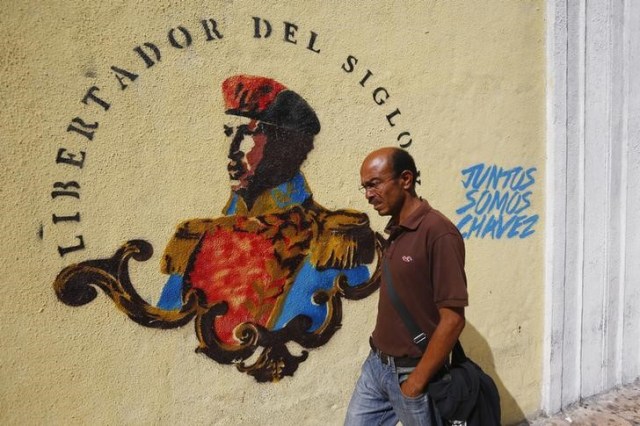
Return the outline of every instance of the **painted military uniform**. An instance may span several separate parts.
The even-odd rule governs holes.
[[[227,313],[217,323],[216,334],[222,343],[233,344],[240,339],[233,333],[241,323],[249,322],[277,330],[297,315],[308,315],[312,320],[311,331],[322,328],[328,318],[328,306],[314,302],[314,296],[320,292],[336,291],[334,286],[337,276],[344,273],[349,284],[355,286],[369,279],[367,264],[373,260],[374,237],[365,214],[349,210],[329,211],[315,202],[303,176],[300,172],[291,180],[262,194],[252,209],[248,209],[242,198],[233,192],[223,212],[225,216],[214,219],[194,219],[181,223],[164,253],[161,266],[162,272],[171,275],[158,306],[168,309],[180,309],[182,294],[188,289],[200,289],[208,304],[224,302],[228,305]]]
[[[350,210],[331,211],[316,203],[300,169],[314,143],[321,126],[312,108],[297,94],[270,78],[238,75],[226,79],[222,85],[226,114],[231,115],[222,128],[229,143],[228,168],[232,193],[220,217],[188,220],[180,224],[166,247],[161,260],[161,269],[169,278],[156,305],[149,304],[135,290],[128,270],[129,260],[144,261],[152,257],[153,247],[145,240],[129,240],[110,258],[89,260],[63,269],[53,283],[57,296],[70,306],[80,306],[96,298],[95,285],[105,291],[118,307],[137,323],[147,327],[166,329],[184,326],[193,319],[198,340],[197,351],[220,363],[235,365],[238,370],[251,375],[259,382],[274,381],[292,375],[310,353],[305,349],[291,353],[286,344],[293,341],[307,349],[324,345],[340,327],[342,316],[341,298],[362,299],[377,289],[379,274],[377,267],[370,275],[369,269],[379,248],[365,214]]]

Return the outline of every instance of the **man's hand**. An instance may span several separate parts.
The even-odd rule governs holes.
[[[423,389],[413,383],[409,378],[403,382],[400,387],[402,394],[407,397],[412,398],[417,397],[423,393]]]
[[[401,391],[407,396],[416,396],[424,391],[429,381],[437,372],[444,363],[460,335],[465,324],[464,313],[464,307],[439,308],[440,320],[433,334],[430,339],[426,350],[417,366],[401,386]]]

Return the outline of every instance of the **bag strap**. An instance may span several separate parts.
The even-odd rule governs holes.
[[[428,337],[417,324],[401,300],[394,287],[386,257],[383,261],[383,268],[387,292],[396,310],[400,316],[405,326],[412,336],[413,341],[424,353],[428,343]],[[457,340],[452,350],[452,355],[451,364],[459,364],[468,359],[459,340]]]
[[[393,285],[391,274],[388,265],[386,257],[383,261],[383,267],[385,278],[385,282],[387,285],[387,292],[396,310],[412,337],[413,342],[424,352],[426,349],[428,342],[427,336],[417,324],[405,306],[402,302]]]
[[[460,340],[457,340],[457,341],[452,350],[451,359],[451,364],[454,365],[458,365],[464,362],[468,359],[465,353],[461,344]]]

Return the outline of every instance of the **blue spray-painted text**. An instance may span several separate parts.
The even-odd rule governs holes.
[[[463,216],[457,226],[465,240],[472,237],[481,238],[490,237],[496,239],[505,238],[526,238],[535,232],[534,226],[540,217],[536,214],[528,215],[531,204],[532,188],[535,182],[536,167],[524,168],[520,166],[508,169],[495,165],[487,165],[480,163],[462,170],[462,184],[466,191],[466,201],[464,205],[456,210],[457,214]]]

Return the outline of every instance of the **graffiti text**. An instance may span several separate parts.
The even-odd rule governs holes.
[[[520,166],[508,169],[495,165],[487,165],[482,162],[462,170],[463,179],[462,183],[466,191],[466,203],[455,212],[463,216],[457,225],[465,239],[473,237],[482,238],[489,236],[494,239],[519,237],[526,238],[535,232],[534,226],[540,217],[536,214],[528,215],[531,204],[532,192],[531,188],[535,182],[536,167],[524,168]]]

